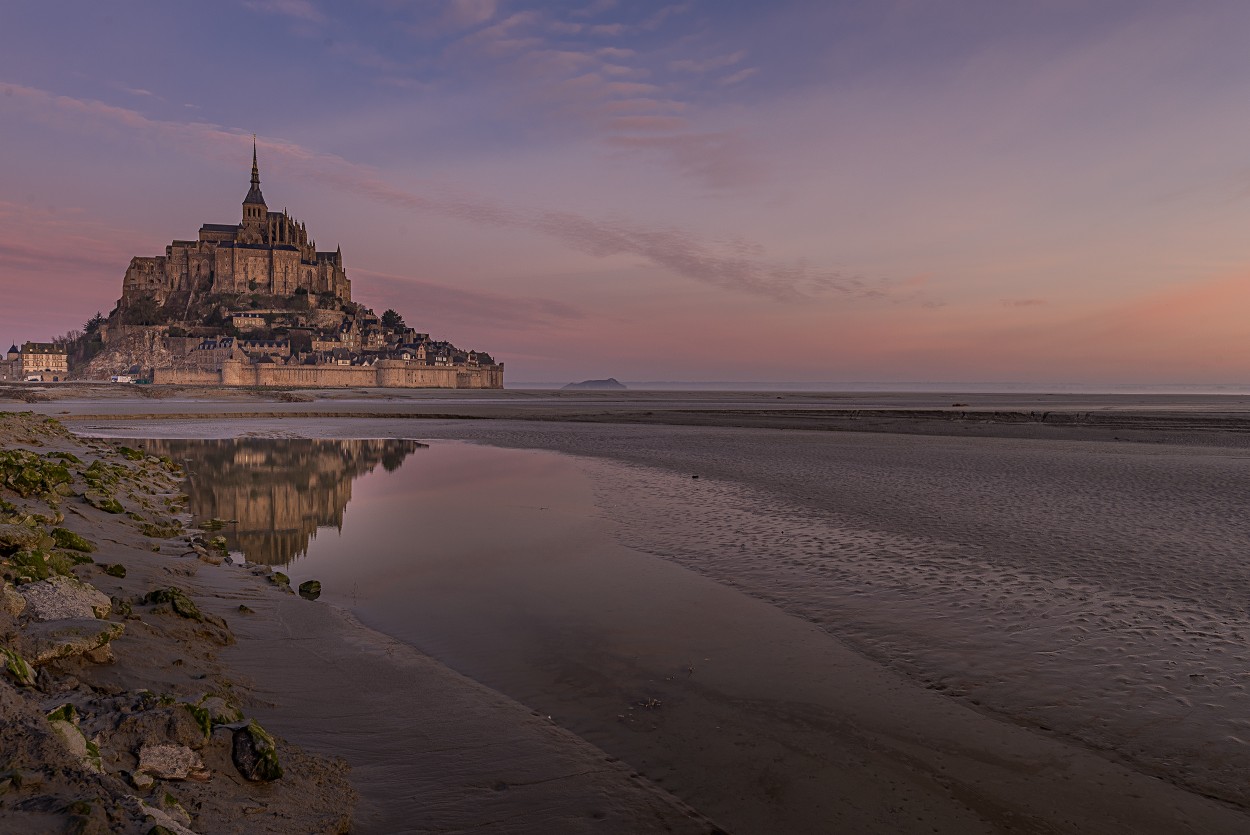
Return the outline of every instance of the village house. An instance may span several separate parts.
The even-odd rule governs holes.
[[[64,348],[53,343],[24,342],[20,350],[16,345],[11,346],[3,362],[0,362],[0,381],[59,382],[66,380],[68,375],[68,356]]]

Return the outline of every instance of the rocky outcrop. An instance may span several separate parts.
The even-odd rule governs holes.
[[[65,619],[29,624],[19,637],[18,644],[24,658],[35,667],[60,659],[80,656],[103,647],[124,633],[124,624],[93,619]]]
[[[140,748],[138,771],[166,780],[208,780],[211,775],[199,754],[187,746],[160,744],[158,745],[145,745]]]
[[[91,585],[82,582],[73,577],[53,576],[41,581],[24,584],[17,590],[25,600],[26,610],[36,621],[51,621],[67,619],[105,618],[111,613],[111,603],[110,598]]]
[[[237,770],[247,779],[253,781],[271,781],[279,779],[284,775],[278,757],[274,740],[257,722],[253,721],[233,729],[232,748],[232,757]]]

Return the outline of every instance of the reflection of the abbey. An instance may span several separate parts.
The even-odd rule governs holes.
[[[412,440],[333,440],[244,438],[223,440],[148,440],[142,445],[153,454],[168,455],[186,467],[189,509],[197,525],[216,518],[228,522],[222,531],[232,548],[242,551],[250,562],[282,565],[305,553],[319,526],[340,528],[344,511],[350,499],[352,480],[372,471],[379,464],[393,472],[411,452],[425,445]]]

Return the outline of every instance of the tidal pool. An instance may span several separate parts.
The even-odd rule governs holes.
[[[877,831],[871,814],[888,807],[893,832],[940,818],[930,790],[962,796],[988,789],[989,781],[959,782],[935,759],[917,773],[916,751],[956,750],[936,741],[965,721],[947,710],[962,703],[1092,746],[1143,771],[1239,804],[1245,799],[1247,674],[1244,566],[1239,545],[1250,536],[1227,507],[1247,477],[1245,461],[1222,452],[1078,445],[644,428],[463,428],[525,449],[447,441],[275,439],[149,441],[149,448],[187,462],[192,511],[198,520],[227,519],[223,532],[251,561],[283,566],[294,582],[318,579],[326,602],[547,716],[739,832],[823,832],[834,822],[850,831]],[[841,640],[911,678],[891,677],[846,648]],[[832,811],[831,797],[850,793],[863,813]],[[1045,760],[1071,781],[1068,751]],[[949,831],[976,831],[984,821],[947,819]],[[932,687],[897,716],[915,682]],[[1044,783],[1032,765],[1021,765],[1026,782]],[[568,446],[575,456],[531,447],[544,444]]]

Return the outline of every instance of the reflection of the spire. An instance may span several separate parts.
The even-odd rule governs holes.
[[[222,530],[231,548],[242,551],[249,561],[280,566],[305,553],[318,527],[342,527],[344,511],[351,497],[351,482],[381,464],[388,472],[397,469],[411,452],[426,445],[410,440],[336,440],[239,438],[222,440],[147,440],[139,443],[152,454],[167,455],[185,466],[189,474],[185,487],[195,525],[216,519],[228,522]]]

